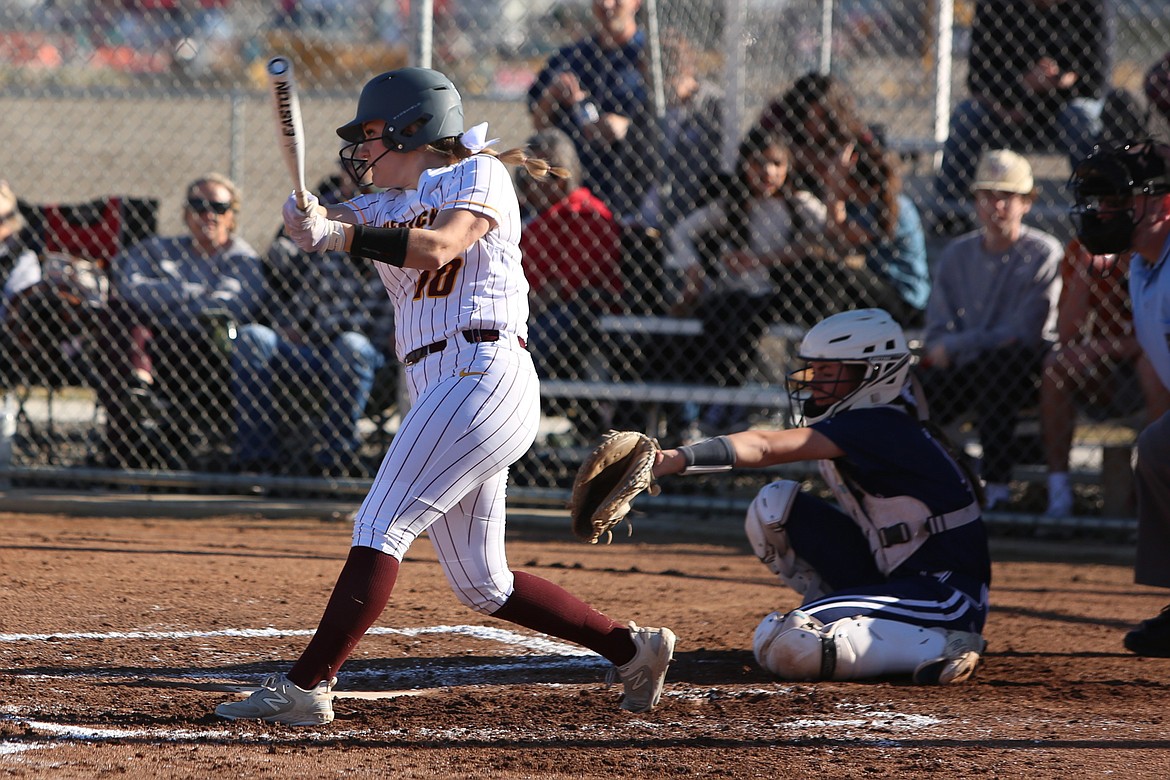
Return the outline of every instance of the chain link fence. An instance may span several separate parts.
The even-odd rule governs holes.
[[[1129,446],[1147,414],[1166,407],[1165,392],[1142,365],[1129,323],[1123,270],[1102,277],[1073,245],[1066,185],[1071,163],[1100,141],[1167,132],[1156,74],[1170,39],[1170,6],[1146,0],[931,0],[674,0],[670,2],[317,0],[63,0],[49,4],[20,0],[0,6],[0,132],[7,141],[0,176],[11,185],[5,220],[3,368],[5,399],[0,466],[7,478],[64,485],[90,483],[361,492],[396,428],[400,407],[391,314],[377,278],[341,256],[305,258],[276,234],[289,185],[275,143],[263,69],[269,56],[286,54],[296,65],[306,129],[308,178],[322,199],[347,197],[334,128],[351,118],[359,88],[376,72],[416,63],[445,71],[462,91],[468,125],[487,120],[502,149],[526,144],[574,175],[544,183],[516,177],[528,225],[524,247],[532,289],[531,347],[544,381],[544,419],[538,445],[513,469],[514,495],[560,500],[582,453],[609,427],[648,429],[667,445],[744,427],[791,425],[783,380],[804,330],[828,313],[865,306],[886,307],[901,321],[922,357],[921,378],[941,422],[982,464],[987,481],[1007,485],[1016,510],[1043,512],[1046,473],[1070,472],[1072,511],[1081,516],[1129,514]],[[1026,259],[962,236],[1008,219],[1020,176],[975,171],[985,151],[1014,149],[1028,160],[1035,193],[1015,196],[1029,205]],[[737,475],[678,484],[692,506],[741,500],[772,475]],[[997,279],[1003,257],[1035,268],[1027,284]],[[619,19],[636,7],[637,38],[625,41]],[[990,268],[974,285],[963,274],[963,261]],[[606,29],[614,40],[604,46],[588,43]],[[967,329],[1000,335],[964,340]]]

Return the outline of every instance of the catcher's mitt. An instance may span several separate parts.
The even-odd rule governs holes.
[[[610,430],[579,468],[573,484],[569,507],[574,533],[580,538],[595,544],[603,534],[609,543],[612,538],[611,529],[627,517],[634,498],[645,490],[656,496],[660,491],[651,474],[656,455],[660,448],[657,441],[639,432]]]

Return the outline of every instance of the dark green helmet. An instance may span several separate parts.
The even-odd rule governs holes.
[[[380,74],[369,81],[361,91],[355,119],[337,129],[338,136],[352,144],[364,141],[362,123],[380,119],[387,122],[381,138],[388,151],[408,152],[443,138],[462,135],[463,131],[463,112],[461,98],[452,82],[440,72],[428,68],[407,67]]]

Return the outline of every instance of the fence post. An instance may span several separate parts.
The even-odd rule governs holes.
[[[724,34],[723,45],[726,56],[723,77],[726,88],[723,99],[723,117],[724,135],[721,159],[723,172],[730,172],[734,169],[745,107],[744,103],[745,65],[746,0],[724,0]]]
[[[433,0],[410,0],[410,28],[411,40],[410,65],[418,67],[432,68],[433,42]]]
[[[938,4],[935,34],[936,41],[935,72],[935,98],[933,135],[938,147],[933,156],[932,171],[938,171],[942,158],[941,145],[946,141],[949,134],[951,91],[954,26],[954,0],[939,0]]]

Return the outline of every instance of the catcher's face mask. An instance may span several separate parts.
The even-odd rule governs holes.
[[[1137,227],[1148,215],[1147,196],[1156,196],[1170,192],[1170,179],[1162,156],[1153,142],[1125,144],[1119,148],[1097,148],[1074,169],[1070,182],[1075,201],[1070,214],[1080,240],[1087,251],[1094,255],[1109,255],[1123,253],[1132,248],[1133,236]]]
[[[790,373],[787,379],[787,387],[792,409],[796,415],[796,423],[802,426],[831,415],[833,409],[856,393],[869,368],[868,362],[809,360],[805,366]]]

